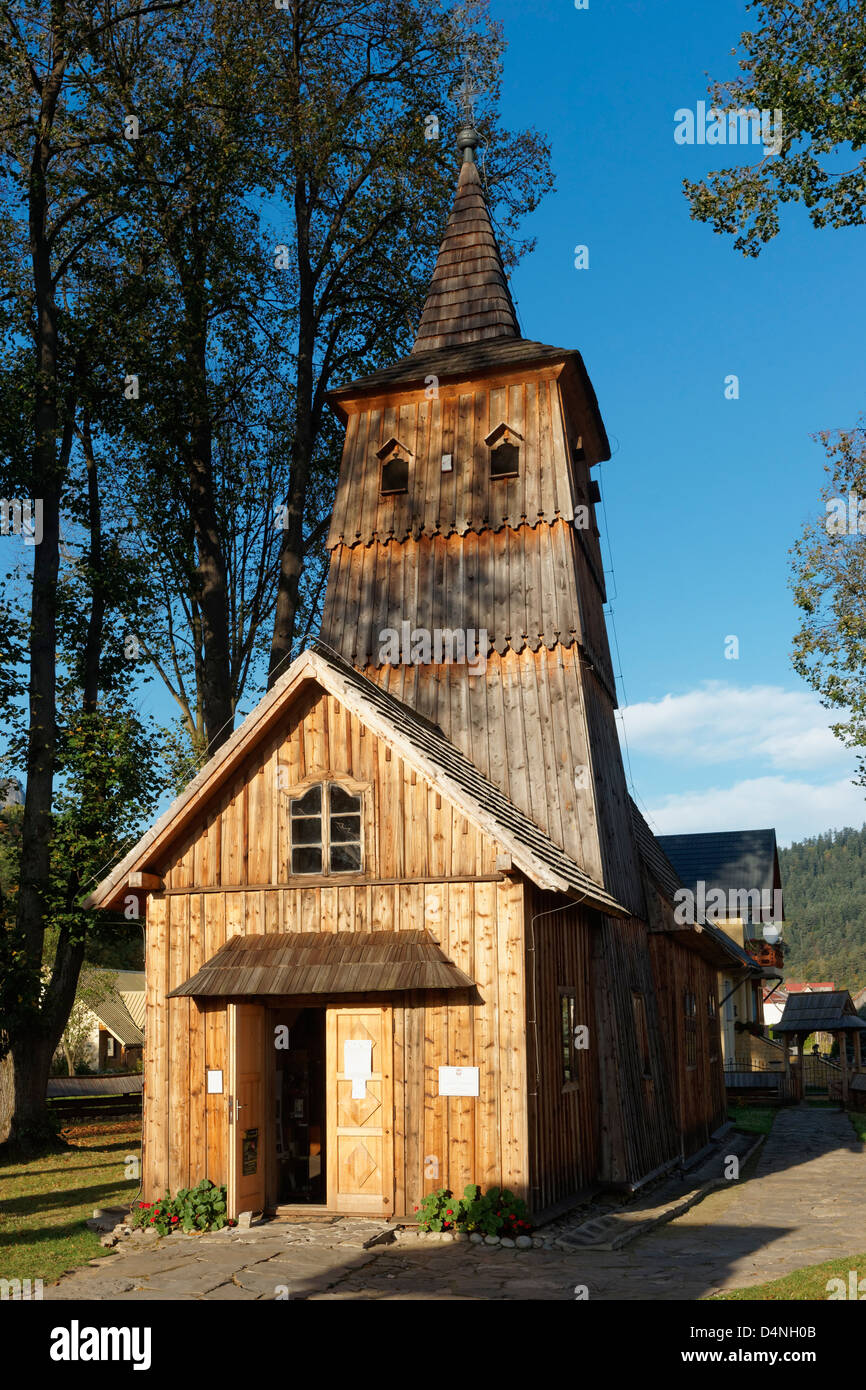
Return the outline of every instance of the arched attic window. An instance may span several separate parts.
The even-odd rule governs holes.
[[[404,493],[408,492],[410,451],[392,436],[376,454],[381,466],[380,481],[380,494],[387,495]]]
[[[518,432],[503,422],[484,439],[489,450],[490,478],[511,478],[519,476],[520,454],[520,444],[522,437]]]
[[[324,780],[312,784],[290,797],[290,824],[291,874],[331,874],[360,872],[362,868],[362,793],[359,785],[348,786],[335,782]]]

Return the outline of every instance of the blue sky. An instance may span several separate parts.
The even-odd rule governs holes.
[[[862,349],[866,291],[862,269],[866,230],[815,231],[799,207],[784,211],[781,234],[754,261],[708,227],[690,220],[681,180],[761,156],[760,147],[685,146],[674,143],[674,112],[706,98],[707,79],[734,75],[733,48],[750,19],[743,3],[602,3],[577,11],[569,2],[493,0],[509,43],[503,88],[504,123],[535,126],[550,138],[558,188],[526,223],[539,245],[514,273],[513,286],[524,335],[581,350],[594,383],[614,456],[598,470],[610,543],[607,559],[631,772],[635,791],[660,832],[776,826],[782,842],[865,819],[864,790],[851,784],[855,758],[827,732],[828,715],[791,669],[789,655],[797,618],[787,584],[789,548],[807,517],[822,509],[823,451],[809,436],[820,429],[854,425],[866,405]],[[574,247],[589,247],[589,270],[574,269]],[[726,375],[739,376],[739,400],[724,399]],[[739,638],[739,660],[724,659],[727,635]]]

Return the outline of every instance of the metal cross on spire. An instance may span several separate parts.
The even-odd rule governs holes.
[[[475,120],[474,102],[477,97],[483,94],[484,89],[476,85],[471,75],[469,61],[465,57],[463,66],[464,74],[462,85],[457,88],[453,94],[458,103],[462,106],[466,126],[474,126]]]

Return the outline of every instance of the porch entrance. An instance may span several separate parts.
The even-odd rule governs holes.
[[[325,1041],[325,1008],[270,1010],[270,1034],[274,1043],[274,1113],[276,1205],[309,1204],[327,1205]]]
[[[376,1005],[337,1006],[329,1004],[293,1007],[286,997],[274,1006],[261,1002],[229,1004],[229,1213],[236,1217],[240,1212],[290,1207],[389,1217],[394,1210],[393,1009]]]

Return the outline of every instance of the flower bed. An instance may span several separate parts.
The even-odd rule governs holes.
[[[505,1241],[511,1243],[524,1238],[531,1241],[531,1225],[525,1203],[507,1189],[492,1187],[484,1194],[476,1183],[465,1186],[463,1198],[455,1198],[451,1190],[444,1187],[426,1195],[417,1208],[419,1230],[423,1233],[450,1233],[483,1239],[490,1238],[490,1243]]]
[[[152,1229],[162,1236],[178,1231],[185,1232],[219,1230],[226,1226],[234,1226],[237,1222],[227,1217],[226,1186],[218,1187],[207,1179],[203,1179],[194,1189],[180,1189],[173,1198],[167,1194],[155,1203],[139,1202],[130,1215],[132,1224],[147,1230]]]

